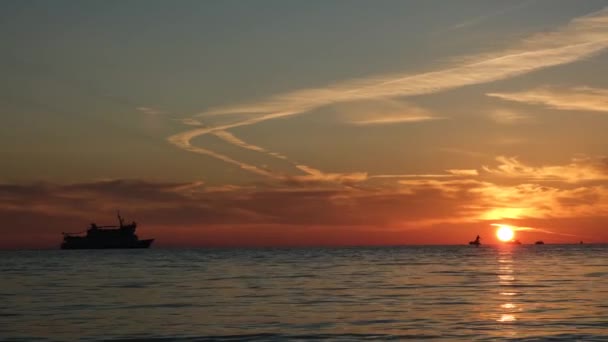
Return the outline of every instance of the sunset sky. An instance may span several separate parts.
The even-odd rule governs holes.
[[[155,246],[282,246],[333,245],[465,244],[479,234],[483,243],[498,243],[494,233],[498,224],[516,226],[516,237],[526,244],[542,239],[547,243],[608,242],[608,0],[455,1],[315,1],[0,1],[0,112],[0,248],[58,248],[63,231],[83,231],[90,223],[113,224],[116,210],[139,223],[138,233],[141,238],[156,238]]]

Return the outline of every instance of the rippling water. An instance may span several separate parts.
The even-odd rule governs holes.
[[[608,340],[608,245],[531,245],[493,247],[443,246],[364,248],[169,250],[42,251],[0,252],[0,339],[49,340],[99,339],[216,340],[330,339],[335,340],[423,339],[454,340]]]

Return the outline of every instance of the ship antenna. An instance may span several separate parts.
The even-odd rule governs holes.
[[[117,216],[119,220],[120,227],[122,228],[123,226],[123,219],[120,214],[120,212],[121,211],[117,210]]]

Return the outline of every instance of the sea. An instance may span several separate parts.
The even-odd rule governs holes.
[[[546,245],[357,247],[337,248],[176,249],[64,251],[60,250],[0,251],[0,341],[238,341],[329,340],[334,341],[391,340],[484,341],[608,341],[608,245]]]

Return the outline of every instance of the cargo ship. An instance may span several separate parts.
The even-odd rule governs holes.
[[[155,239],[140,240],[135,233],[137,226],[136,222],[125,224],[123,219],[118,212],[117,214],[119,226],[97,226],[95,223],[91,223],[90,227],[85,231],[78,233],[63,233],[63,241],[61,245],[61,249],[114,249],[137,248],[149,248]],[[85,233],[86,231],[86,235],[79,235]]]

